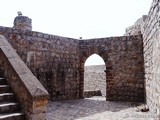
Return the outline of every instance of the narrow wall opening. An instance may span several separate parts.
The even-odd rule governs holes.
[[[84,67],[84,97],[103,96],[106,97],[106,77],[105,72],[106,68],[104,60],[98,55],[96,54],[92,54],[90,57],[89,56],[85,62]]]

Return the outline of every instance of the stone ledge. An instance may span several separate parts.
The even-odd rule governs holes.
[[[102,96],[101,90],[90,91],[88,90],[86,91],[84,91],[84,97],[89,98],[95,96]]]

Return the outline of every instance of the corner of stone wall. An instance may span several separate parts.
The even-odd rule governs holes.
[[[32,73],[29,69],[21,59],[12,47],[5,38],[1,35],[0,36],[0,63],[5,75],[8,79],[8,81],[20,102],[28,120],[45,120],[46,114],[46,106],[48,102],[49,94],[37,79]]]
[[[149,107],[150,111],[156,115],[160,118],[160,87],[159,83],[160,77],[159,78],[160,70],[160,48],[159,50],[160,46],[160,22],[159,24],[160,18],[160,1],[158,0],[153,0],[149,11],[148,16],[144,25],[143,30],[144,28],[143,37],[143,48],[145,68],[145,73],[146,91],[146,98],[147,104]]]
[[[125,36],[134,35],[139,35],[143,33],[144,29],[143,30],[143,25],[144,25],[147,18],[147,15],[144,15],[136,21],[135,24],[127,28],[126,29],[126,33],[124,34]]]

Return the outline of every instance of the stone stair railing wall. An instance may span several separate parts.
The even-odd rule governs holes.
[[[0,63],[2,71],[4,72],[4,76],[7,77],[8,81],[9,85],[10,84],[13,91],[16,95],[21,105],[21,106],[25,113],[28,120],[45,120],[46,111],[46,107],[48,100],[48,93],[37,79],[32,73],[29,69],[21,59],[9,43],[4,37],[5,36],[0,35]]]

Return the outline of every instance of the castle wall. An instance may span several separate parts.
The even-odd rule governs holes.
[[[50,94],[50,98],[53,99],[72,99],[79,98],[79,70],[78,72],[79,64],[78,45],[79,41],[69,38],[62,37],[51,35],[46,34],[38,32],[31,31],[25,30],[21,30],[4,27],[0,27],[0,34],[3,34],[11,44],[23,60],[31,70],[48,91]]]
[[[159,112],[160,106],[160,26],[159,20],[160,20],[160,6],[159,0],[154,0],[152,3],[152,5],[148,14],[148,16],[144,25],[145,26],[142,26],[144,31],[143,32],[143,38],[144,54],[145,72],[146,89],[147,99],[147,103],[149,106],[151,112],[157,113],[158,110]]]
[[[144,87],[143,57],[143,43],[141,34],[136,36],[128,36],[116,37],[104,38],[85,40],[80,40],[79,47],[80,51],[80,65],[81,69],[80,74],[80,96],[83,97],[84,75],[84,64],[87,58],[93,54],[97,54],[100,55],[103,59],[105,63],[106,67],[106,88],[107,86],[106,93],[106,99],[109,100],[130,101],[144,101],[145,96],[143,95],[145,94]]]
[[[145,19],[143,22],[141,17],[135,24],[130,27],[126,29],[126,34],[124,35],[132,35],[136,32],[134,31],[141,31],[139,32],[143,34],[143,44],[144,62],[145,77],[146,95],[147,104],[149,107],[150,111],[152,111],[154,113],[159,114],[160,104],[160,83],[159,85],[160,79],[160,68],[159,70],[160,64],[160,24],[159,22],[160,18],[160,4],[159,0],[153,0],[150,10],[146,18]],[[134,26],[137,26],[137,23],[139,23],[139,25],[138,29]],[[131,28],[133,29],[128,29]]]
[[[133,25],[126,29],[126,36],[105,38],[92,39],[84,40],[80,40],[50,35],[38,32],[31,31],[31,25],[27,31],[25,24],[17,24],[17,29],[10,28],[4,27],[0,27],[0,34],[5,36],[10,43],[34,74],[44,86],[50,94],[50,98],[54,100],[61,99],[67,99],[84,98],[84,64],[87,58],[91,55],[95,53],[101,56],[105,62],[106,68],[105,74],[106,86],[106,100],[132,101],[136,101],[140,102],[145,101],[145,97],[150,110],[154,113],[160,112],[160,68],[160,41],[159,43],[160,35],[160,9],[159,0],[153,0],[150,10],[148,15],[143,16]],[[19,30],[23,28],[25,30]]]
[[[0,27],[0,34],[4,35],[23,60],[35,75],[48,91],[50,95],[51,100],[84,98],[84,64],[87,58],[91,55],[95,53],[101,56],[105,62],[106,68],[106,100],[132,101],[141,102],[145,100],[144,82],[143,53],[143,48],[142,35],[104,38],[81,40],[56,36],[33,31],[16,29],[4,27]]]
[[[139,32],[143,34],[143,44],[144,62],[145,77],[146,95],[147,104],[149,107],[150,111],[154,113],[159,114],[160,104],[160,83],[159,85],[160,79],[160,68],[159,70],[160,64],[160,26],[159,19],[160,21],[160,4],[159,0],[153,0],[150,10],[146,18],[145,19],[143,22],[141,17],[135,24],[130,27],[126,29],[126,34],[124,35],[131,35],[135,33],[135,31],[141,31]],[[138,27],[138,29],[136,29],[137,23],[139,24]],[[131,28],[133,29],[130,29]]]

